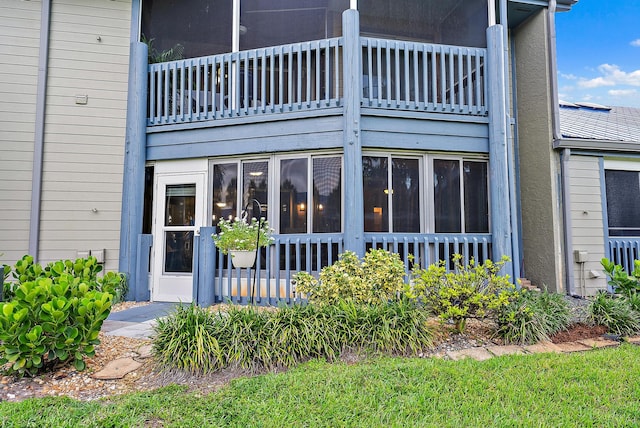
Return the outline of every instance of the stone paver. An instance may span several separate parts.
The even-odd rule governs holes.
[[[519,355],[526,354],[525,350],[521,346],[515,345],[507,345],[505,346],[491,346],[486,348],[490,353],[497,357],[505,355],[515,355],[515,354]]]
[[[127,374],[138,369],[143,364],[130,358],[121,358],[110,362],[104,366],[101,370],[93,374],[92,377],[96,379],[108,380],[113,379],[121,379]]]
[[[596,338],[594,339],[581,339],[576,342],[591,348],[615,347],[619,345],[619,342],[602,338]]]
[[[152,357],[152,345],[144,345],[140,347],[139,347],[136,352],[138,353],[138,358],[144,359]]]
[[[640,345],[640,336],[636,336],[634,337],[630,337],[626,338],[626,342],[627,340],[628,342],[636,345]]]
[[[475,347],[456,351],[448,351],[446,354],[449,358],[455,361],[460,360],[466,358],[471,358],[478,361],[482,361],[487,360],[494,356],[485,349],[486,348],[480,347]]]
[[[532,345],[528,345],[523,347],[526,352],[534,354],[541,353],[562,353],[563,351],[555,344],[549,341],[542,341]]]
[[[583,345],[583,344],[576,342],[566,342],[564,343],[560,343],[556,345],[563,352],[567,353],[585,351],[592,349],[591,347]]]

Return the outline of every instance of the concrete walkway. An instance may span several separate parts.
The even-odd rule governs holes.
[[[101,331],[107,335],[120,336],[143,339],[150,338],[153,332],[153,328],[156,319],[166,316],[173,311],[174,308],[181,304],[177,303],[153,302],[147,305],[132,308],[110,314],[108,318],[104,321]]]

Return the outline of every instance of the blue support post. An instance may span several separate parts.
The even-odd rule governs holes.
[[[125,143],[120,245],[119,262],[119,271],[126,274],[129,285],[129,290],[125,299],[133,300],[147,293],[138,282],[138,277],[136,269],[138,257],[137,251],[138,241],[138,235],[142,233],[146,150],[146,128],[148,63],[147,65],[148,49],[146,44],[132,41],[130,49],[129,78]]]
[[[199,258],[198,259],[199,264],[197,278],[194,271],[194,281],[197,281],[197,298],[196,303],[200,306],[205,307],[213,305],[215,296],[214,292],[215,260],[214,242],[211,236],[215,231],[215,227],[201,227],[198,242],[199,246],[198,251]]]
[[[498,259],[505,255],[513,259],[511,232],[511,212],[508,149],[508,137],[507,80],[505,74],[504,35],[504,27],[500,25],[493,25],[487,29],[487,63],[489,123],[489,156],[490,170],[489,174],[491,227],[493,238],[493,258]],[[513,263],[505,265],[505,272],[515,280],[514,276]]]
[[[357,10],[352,10],[343,11],[343,36],[344,42],[343,51],[344,55],[343,70],[344,94],[343,133],[345,202],[344,213],[345,217],[344,228],[344,249],[354,251],[361,257],[365,254],[363,207],[362,147],[360,136],[360,104],[362,91],[361,87],[362,83],[361,49],[359,35],[359,16]]]
[[[137,301],[148,301],[150,298],[149,282],[150,262],[150,254],[153,242],[153,235],[149,234],[138,234],[138,240],[137,253],[136,272],[137,284],[135,294],[131,297]]]

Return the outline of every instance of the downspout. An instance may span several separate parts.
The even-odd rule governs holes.
[[[44,134],[44,130],[48,65],[49,38],[51,9],[51,0],[42,0],[41,18],[40,41],[39,60],[37,84],[34,142],[34,147],[32,171],[32,183],[28,250],[30,255],[32,255],[37,262],[39,249],[41,198],[43,166]]]
[[[509,106],[507,102],[508,96],[505,89],[510,88],[509,81],[510,72],[509,67],[510,63],[509,48],[509,33],[507,9],[507,0],[500,0],[500,22],[504,28],[503,38],[504,52],[505,111],[507,124],[506,128],[507,150],[507,157],[508,165],[507,169],[509,189],[509,200],[511,239],[514,281],[518,279],[521,275],[520,270],[520,251],[519,228],[516,183],[516,162],[515,158],[511,118],[511,109],[516,105]],[[512,93],[516,92],[511,90]]]
[[[569,179],[569,166],[570,150],[565,148],[561,155],[561,197],[563,220],[564,264],[566,283],[566,292],[570,295],[576,295],[572,265],[571,251],[572,247],[571,228],[571,209],[569,195],[570,186]],[[548,14],[547,18],[549,59],[549,75],[551,90],[551,118],[553,145],[555,148],[562,138],[560,128],[558,90],[555,16],[557,8],[557,0],[549,0]]]

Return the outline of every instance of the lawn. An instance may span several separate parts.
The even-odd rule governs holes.
[[[624,345],[618,348],[566,355],[548,354],[503,357],[481,362],[466,360],[456,362],[430,359],[379,358],[352,365],[313,361],[286,372],[236,380],[222,390],[207,396],[186,393],[184,388],[175,386],[151,392],[127,395],[96,402],[80,402],[63,398],[32,399],[19,403],[0,403],[0,427],[82,426],[140,426],[335,427],[419,426],[424,427],[547,426],[551,427],[592,426],[640,426],[640,346]]]

